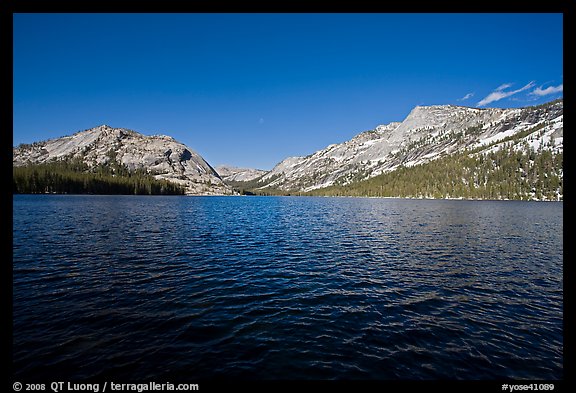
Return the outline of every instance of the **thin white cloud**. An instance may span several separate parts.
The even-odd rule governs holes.
[[[474,96],[475,93],[473,92],[469,93],[468,93],[463,97],[457,100],[460,101],[464,101],[469,99]]]
[[[542,90],[542,86],[539,87],[533,90],[530,94],[539,96],[543,96],[551,94],[559,93],[563,92],[563,84],[558,85],[560,86],[553,87],[555,86],[550,86]]]
[[[521,88],[516,90],[510,91],[504,91],[513,85],[509,83],[506,83],[501,85],[495,90],[483,99],[476,104],[479,106],[484,106],[488,104],[502,99],[513,95],[531,88],[536,84],[533,80]]]
[[[504,90],[512,86],[512,83],[506,83],[501,85],[495,90],[497,91]]]

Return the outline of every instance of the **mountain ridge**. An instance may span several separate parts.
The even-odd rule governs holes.
[[[446,155],[453,154],[469,149],[476,149],[527,131],[541,124],[540,135],[526,135],[522,138],[531,146],[544,145],[554,138],[554,149],[563,151],[563,100],[559,99],[545,104],[530,107],[505,109],[497,108],[477,108],[453,105],[415,106],[402,122],[394,122],[376,127],[358,134],[349,140],[339,144],[332,144],[305,157],[289,157],[279,163],[258,181],[255,188],[262,191],[275,189],[287,192],[306,192],[335,185],[343,185],[371,178],[396,169],[402,166],[412,166],[428,162]]]
[[[13,166],[24,166],[28,164],[40,164],[63,160],[79,159],[90,168],[115,163],[122,165],[130,171],[144,169],[160,180],[166,180],[184,187],[187,195],[226,195],[234,193],[232,189],[224,183],[216,171],[195,151],[172,137],[165,135],[146,136],[135,131],[123,128],[113,128],[107,125],[103,125],[78,132],[71,135],[28,144],[23,144],[13,148]]]
[[[269,172],[264,170],[251,168],[242,168],[234,166],[228,165],[218,165],[215,169],[221,177],[223,181],[228,182],[248,182],[258,178]]]
[[[377,125],[374,129],[363,131],[346,141],[329,145],[306,156],[287,157],[268,171],[224,165],[214,168],[192,149],[168,135],[146,136],[132,130],[104,125],[77,132],[71,135],[13,147],[13,166],[48,163],[59,160],[79,159],[91,168],[112,163],[124,166],[129,170],[145,170],[157,179],[169,181],[185,187],[188,195],[229,195],[250,190],[260,193],[306,193],[331,187],[342,187],[371,179],[396,170],[422,165],[453,155],[466,154],[477,157],[500,151],[503,147],[528,154],[545,151],[555,155],[563,153],[563,98],[539,105],[521,108],[478,108],[448,104],[444,105],[415,106],[403,121]],[[564,177],[561,167],[557,176]]]

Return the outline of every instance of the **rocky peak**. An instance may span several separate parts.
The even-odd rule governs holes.
[[[105,125],[101,125],[72,135],[24,146],[13,148],[13,165],[17,166],[29,163],[42,163],[54,160],[64,160],[74,158],[80,158],[90,167],[101,165],[107,165],[112,159],[131,170],[144,169],[159,179],[164,179],[185,186],[188,194],[232,194],[231,188],[225,185],[214,169],[197,153],[192,149],[170,137],[164,136],[146,136],[135,131],[121,128],[115,128]]]
[[[492,145],[500,140],[509,140],[514,134],[522,135],[522,146],[551,146],[556,151],[561,150],[563,145],[563,105],[562,100],[535,107],[504,109],[491,108],[483,109],[451,105],[416,106],[403,121],[378,126],[373,130],[362,132],[344,143],[331,145],[306,157],[290,157],[278,164],[260,180],[264,187],[277,188],[288,191],[305,191],[337,184],[345,184],[374,176],[387,171],[393,170],[400,165],[415,165],[433,160],[446,154],[451,154],[466,149]],[[543,127],[536,133],[532,130]]]
[[[225,182],[236,182],[241,181],[246,182],[251,181],[265,175],[267,171],[257,169],[247,168],[242,168],[226,165],[221,165],[215,168],[216,171]]]

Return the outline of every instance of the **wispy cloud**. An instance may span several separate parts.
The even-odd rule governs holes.
[[[531,81],[520,89],[509,91],[505,91],[513,85],[510,83],[506,83],[501,85],[487,96],[477,103],[478,106],[484,106],[488,104],[502,99],[513,95],[531,88],[535,85],[535,81]]]
[[[460,101],[464,101],[469,99],[474,96],[474,94],[476,93],[472,92],[465,95],[465,96],[457,100]]]
[[[553,87],[555,86],[550,86],[544,89],[541,86],[533,90],[530,94],[538,96],[543,96],[551,94],[559,93],[563,92],[563,84],[558,85],[560,86]]]

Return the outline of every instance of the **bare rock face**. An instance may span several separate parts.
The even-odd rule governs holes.
[[[28,145],[22,145],[13,149],[13,166],[19,166],[31,163],[36,164],[48,162],[53,160],[80,159],[90,167],[106,163],[112,160],[124,165],[131,170],[142,168],[152,174],[158,179],[164,179],[185,186],[187,195],[227,195],[233,193],[232,189],[225,184],[215,170],[195,151],[171,137],[163,135],[145,136],[135,131],[103,125],[71,135]]]
[[[450,105],[416,106],[403,121],[377,126],[374,130],[365,131],[345,143],[331,145],[306,157],[289,157],[278,164],[260,180],[261,189],[274,188],[289,191],[306,191],[338,184],[342,185],[369,178],[395,169],[399,166],[413,166],[468,149],[494,149],[506,142],[514,144],[517,149],[541,148],[563,151],[563,99],[554,102],[533,107],[506,109],[482,109]]]
[[[448,105],[416,106],[403,121],[379,126],[359,134],[350,140],[340,144],[333,144],[305,157],[289,157],[280,162],[270,171],[222,166],[214,170],[201,156],[185,145],[166,135],[146,136],[134,131],[104,125],[68,136],[13,148],[13,166],[75,158],[80,159],[91,167],[114,160],[132,170],[142,167],[156,177],[183,185],[189,195],[227,195],[235,193],[225,182],[256,184],[262,191],[268,188],[289,191],[307,191],[330,186],[349,184],[392,171],[401,166],[411,166],[425,163],[447,155],[468,151],[478,154],[498,149],[506,143],[512,149],[548,149],[554,152],[563,151],[563,99],[533,107],[506,109],[483,109]]]
[[[244,168],[240,168],[232,166],[225,165],[221,165],[215,168],[216,171],[225,182],[248,182],[256,179],[262,176],[267,173],[267,171],[258,169]]]

